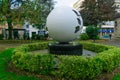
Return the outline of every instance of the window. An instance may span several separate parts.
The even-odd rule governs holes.
[[[27,23],[26,28],[29,28],[29,25]]]

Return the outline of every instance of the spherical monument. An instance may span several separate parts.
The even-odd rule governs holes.
[[[82,53],[82,45],[78,44],[73,44],[75,45],[68,43],[71,41],[72,41],[77,38],[80,34],[82,30],[83,26],[83,21],[81,16],[79,12],[75,10],[70,7],[63,6],[61,7],[57,7],[51,11],[47,18],[47,20],[46,25],[49,32],[50,37],[59,42],[59,43],[49,45],[49,49],[50,53],[54,54],[65,55],[81,55]]]
[[[48,15],[46,25],[48,29],[50,37],[51,37],[56,40],[60,42],[68,42],[73,40],[77,38],[78,35],[79,37],[82,28],[83,26],[83,22],[81,16],[79,12],[75,10],[70,7],[65,7],[66,6],[62,7],[58,7],[52,10],[50,14]]]

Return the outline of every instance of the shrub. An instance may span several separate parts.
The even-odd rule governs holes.
[[[28,53],[24,54],[21,52],[22,53],[17,52],[16,54],[12,56],[13,61],[12,62],[17,65],[15,66],[18,67],[24,70],[30,71],[31,72],[35,72],[43,74],[50,74],[51,71],[53,67],[52,58],[53,60],[52,55],[39,54],[35,54],[31,55]]]
[[[93,43],[87,42],[81,41],[83,42],[79,42],[83,45],[84,49],[85,49],[98,53],[109,49],[116,48],[113,46],[109,46],[101,44]]]
[[[13,73],[6,71],[6,67],[7,68],[10,61],[11,61],[11,57],[13,53],[14,48],[10,48],[5,50],[1,53],[0,54],[0,80],[38,80],[36,78],[30,75],[31,76],[23,75],[19,75],[15,73]]]
[[[46,49],[47,47],[47,43],[35,43],[33,44],[23,45],[19,47],[14,50],[14,55],[12,57],[12,61],[14,65],[15,63],[16,67],[22,68],[20,69],[27,70],[33,72],[37,72],[43,74],[49,74],[51,71],[53,67],[53,62],[54,64],[53,60],[53,56],[49,54],[41,54],[43,53],[35,54],[31,54],[27,52],[35,50]]]
[[[84,33],[80,35],[80,39],[83,40],[88,40],[89,38],[87,34],[85,33]]]
[[[32,34],[32,39],[35,40],[44,40],[45,39],[44,35],[42,35],[34,34],[33,36]]]
[[[112,80],[120,80],[120,73],[116,75],[115,75]]]
[[[56,71],[55,75],[60,77],[64,77],[68,79],[81,79],[83,80],[92,79],[99,75],[103,72],[107,72],[111,71],[115,68],[120,65],[120,49],[118,48],[114,49],[110,49],[107,51],[102,52],[97,55],[98,56],[88,58],[80,56],[61,56],[59,57],[61,61],[61,63],[59,65],[58,71]]]
[[[103,68],[103,72],[109,72],[113,70],[115,68],[120,65],[120,48],[113,48],[115,49],[110,49],[107,51],[102,52],[98,54],[99,55],[94,58],[99,58],[101,61]]]
[[[112,70],[120,65],[120,48],[117,48],[112,46],[108,46],[100,44],[93,43],[87,42],[81,42],[82,45],[83,43],[84,48],[89,50],[94,51],[98,53],[96,56],[92,57],[74,56],[67,56],[61,55],[63,56],[58,56],[54,57],[54,55],[48,54],[42,54],[38,53],[34,54],[30,54],[29,51],[31,51],[41,49],[46,49],[47,47],[47,43],[43,42],[45,43],[39,43],[23,45],[22,46],[15,49],[14,51],[14,55],[12,56],[12,60],[13,64],[22,69],[27,71],[39,73],[44,74],[48,74],[53,75],[57,77],[60,77],[68,79],[82,79],[84,80],[93,79],[97,76],[104,72],[108,72],[112,71]],[[56,67],[56,69],[53,68]],[[58,61],[55,61],[56,60]]]
[[[86,31],[86,32],[90,39],[97,39],[98,33],[98,28],[94,26],[87,26]]]

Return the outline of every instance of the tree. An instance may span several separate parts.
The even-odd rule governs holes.
[[[26,9],[29,9],[29,11],[25,13],[27,14],[26,20],[30,22],[30,23],[34,23],[32,24],[36,26],[39,28],[43,27],[44,25],[45,27],[46,19],[49,13],[53,8],[54,3],[53,0],[33,0],[31,4],[25,4],[24,8],[25,6],[24,10],[25,9],[26,12]]]
[[[81,7],[83,9],[80,11],[83,18],[84,25],[91,25],[95,24],[96,26],[97,20],[96,22],[97,18],[97,17],[95,13],[96,5],[96,0],[84,0],[84,1]]]
[[[112,20],[114,17],[115,13],[114,0],[84,0],[84,1],[81,7],[83,9],[80,11],[83,18],[84,24],[85,25],[96,25],[100,22],[106,20]]]
[[[115,8],[114,3],[115,5],[115,0],[97,0],[97,4],[96,2],[97,6],[97,12],[99,19],[99,21],[102,21],[113,20],[115,16]]]
[[[86,32],[89,37],[89,38],[94,40],[97,39],[98,33],[98,28],[94,26],[89,26],[86,28]]]
[[[9,39],[12,39],[12,35],[13,23],[20,23],[18,24],[22,23],[21,24],[26,20],[30,22],[32,25],[32,23],[36,24],[40,24],[40,25],[44,23],[45,24],[46,17],[50,11],[53,7],[53,1],[51,0],[1,0],[0,9],[1,13],[0,11],[0,17],[1,21],[6,21],[8,25],[9,33]],[[49,7],[49,11],[48,9]]]

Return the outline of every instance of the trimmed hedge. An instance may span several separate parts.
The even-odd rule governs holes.
[[[85,33],[84,33],[80,35],[80,40],[88,40],[89,38],[89,36]]]
[[[1,52],[3,53],[0,53],[0,80],[39,80],[36,78],[31,75],[27,76],[29,75],[19,75],[15,73],[11,72],[9,72],[5,69],[9,66],[7,64],[11,61],[11,57],[13,53],[12,53],[14,49],[15,48],[11,48],[7,49]],[[38,79],[40,80],[42,79]]]
[[[15,63],[16,67],[18,67],[25,70],[32,72],[35,72],[43,74],[49,74],[52,68],[54,63],[52,62],[53,58],[53,56],[49,54],[40,54],[42,53],[32,54],[28,52],[30,51],[39,50],[46,49],[48,46],[47,47],[48,43],[44,43],[46,42],[42,43],[36,43],[24,45],[19,47],[14,50],[14,55],[12,57],[12,61],[14,65]]]
[[[102,52],[97,55],[94,57],[87,58],[80,56],[61,56],[59,57],[61,61],[60,65],[59,66],[59,70],[56,74],[55,72],[56,76],[58,75],[60,77],[64,77],[70,79],[92,79],[97,76],[101,74],[103,72],[107,72],[111,71],[115,68],[120,65],[120,49],[118,48],[114,48],[116,49],[110,49],[107,51]]]
[[[84,45],[84,48],[92,51],[99,52],[96,56],[92,57],[74,56],[57,56],[57,57],[51,54],[30,54],[29,51],[32,51],[38,49],[47,49],[47,44],[49,43],[44,43],[32,44],[24,45],[15,49],[14,54],[12,57],[12,62],[18,67],[24,70],[28,70],[26,71],[41,73],[39,74],[53,75],[57,77],[69,79],[93,79],[99,75],[103,72],[107,72],[112,71],[112,70],[120,65],[120,48],[112,47],[114,46],[109,46],[93,43],[86,42],[82,42],[80,43]],[[96,48],[96,50],[91,49],[93,48]],[[57,69],[54,69],[55,68]]]
[[[101,44],[89,42],[87,42],[81,41],[83,42],[79,42],[83,45],[84,49],[85,49],[98,53],[102,52],[106,50],[116,48],[113,46],[109,46]]]

